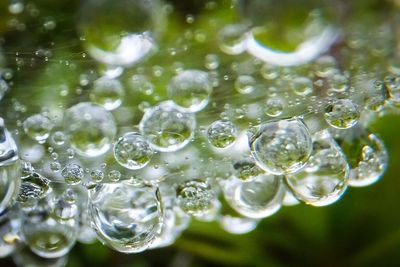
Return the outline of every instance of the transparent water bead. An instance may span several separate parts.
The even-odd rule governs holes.
[[[92,103],[86,102],[77,104],[66,110],[64,118],[64,128],[67,136],[73,149],[79,154],[86,157],[96,157],[105,154],[110,148],[116,132],[116,126],[112,115],[102,107]]]
[[[25,242],[34,253],[43,258],[57,258],[66,255],[72,248],[76,242],[77,234],[77,224],[75,220],[58,221],[52,218],[47,211],[42,208],[37,208],[36,210],[24,215],[22,226],[22,231]],[[49,209],[48,207],[44,209]]]
[[[197,216],[202,216],[210,212],[213,208],[213,203],[215,199],[214,193],[210,185],[205,181],[195,180],[185,182],[178,187],[177,192],[178,203],[181,209],[185,212],[190,215]]]
[[[138,133],[134,132],[129,132],[120,137],[117,141],[114,146],[114,156],[117,162],[122,166],[128,169],[135,170],[140,169],[146,166],[150,161],[153,155],[153,151],[147,141],[143,136]]]
[[[312,150],[312,143],[311,136],[307,127],[302,120],[298,118],[287,119],[276,121],[267,122],[259,126],[257,131],[254,135],[250,137],[250,146],[251,152],[255,160],[259,167],[270,173],[279,175],[293,173],[298,171],[305,165],[311,154]]]
[[[313,60],[329,49],[336,39],[339,34],[339,32],[335,25],[338,14],[338,10],[336,6],[328,1],[316,1],[310,0],[301,2],[294,0],[285,0],[278,5],[273,0],[241,0],[236,2],[239,11],[244,19],[251,22],[253,28],[246,36],[246,50],[252,55],[264,61],[275,65],[288,66],[303,64]],[[290,6],[290,12],[287,11]],[[296,17],[295,21],[292,17]]]
[[[250,181],[257,177],[259,175],[265,172],[263,170],[257,166],[255,162],[252,160],[245,159],[234,163],[233,166],[235,177],[241,180],[246,181]]]
[[[47,196],[52,190],[50,186],[50,180],[40,174],[36,172],[32,172],[32,173],[25,177],[23,177],[21,181],[22,181],[19,194],[18,197],[18,202],[25,202],[33,200],[41,199]]]
[[[147,109],[139,125],[140,132],[148,141],[153,149],[163,152],[173,152],[182,148],[188,144],[193,137],[196,124],[194,116],[189,113],[185,113],[177,109],[173,103],[169,102],[164,102],[152,108]]]
[[[281,115],[283,111],[284,107],[284,104],[282,100],[278,98],[270,98],[266,101],[265,110],[265,114],[271,117],[276,117]]]
[[[256,81],[254,77],[249,75],[239,75],[234,84],[235,88],[239,93],[244,94],[248,94],[252,93],[255,89],[256,83]]]
[[[347,187],[349,175],[349,166],[345,155],[339,146],[328,131],[324,130],[313,135],[313,152],[307,164],[303,170],[295,174],[287,175],[286,180],[288,186],[294,195],[300,200],[310,205],[317,206],[324,206],[329,205],[337,201],[343,194]]]
[[[19,161],[18,154],[18,150],[15,141],[11,135],[5,127],[4,122],[2,118],[0,118],[0,214],[14,203],[19,191],[20,185],[21,169],[21,165]]]
[[[0,258],[4,258],[10,255],[16,251],[20,244],[20,235],[19,231],[21,226],[20,225],[20,220],[18,212],[14,209],[12,209],[0,215]]]
[[[140,60],[151,52],[155,47],[154,36],[158,34],[162,27],[164,14],[158,0],[122,0],[118,1],[106,0],[99,1],[95,0],[91,0],[85,2],[82,6],[78,24],[78,28],[84,40],[85,45],[89,54],[96,60],[106,64],[113,65],[128,66],[133,64]]]
[[[214,122],[208,127],[207,132],[207,137],[210,143],[215,147],[220,148],[224,148],[228,147],[234,143],[237,137],[237,131],[236,127],[231,121],[223,120],[219,120]]]
[[[81,183],[83,178],[84,178],[84,172],[83,168],[79,165],[71,163],[65,166],[62,171],[61,174],[67,184],[74,185],[80,184]]]
[[[173,77],[168,86],[168,97],[185,112],[197,112],[205,108],[209,102],[213,87],[211,79],[207,73],[203,71],[197,70],[185,70],[180,72],[174,77]]]
[[[164,217],[161,199],[157,189],[152,187],[137,187],[127,182],[122,182],[111,184],[100,184],[90,191],[89,212],[93,226],[100,240],[106,245],[120,252],[129,253],[137,253],[146,250],[160,233]]]
[[[34,140],[41,142],[46,140],[49,136],[51,131],[54,126],[54,123],[47,117],[41,114],[36,114],[27,118],[23,123],[23,127],[24,131],[28,136]]]
[[[68,255],[60,256],[62,257],[50,258],[44,258],[37,255],[30,250],[28,246],[24,246],[12,254],[12,259],[16,266],[21,267],[28,267],[26,266],[33,267],[64,267],[67,265],[68,259]]]
[[[357,123],[360,116],[360,112],[357,104],[355,104],[352,100],[348,99],[338,99],[328,106],[324,114],[324,118],[329,125],[335,128],[343,129],[347,129],[353,127]]]
[[[218,40],[219,48],[225,53],[229,55],[237,55],[243,53],[246,49],[244,40],[245,40],[244,36],[248,29],[248,26],[244,24],[229,24],[222,28],[218,33]]]
[[[119,107],[122,103],[125,93],[122,85],[120,81],[116,79],[111,79],[105,76],[98,79],[94,82],[93,89],[91,90],[90,97],[91,101],[102,106],[107,110],[113,110]]]
[[[281,176],[278,176],[270,174],[261,174],[251,181],[249,182],[244,182],[234,179],[229,179],[223,186],[223,190],[225,198],[232,208],[243,216],[255,219],[264,218],[272,215],[278,211],[281,207],[285,191]]]
[[[227,232],[233,234],[244,234],[248,233],[252,231],[257,227],[258,221],[258,220],[242,217],[236,217],[228,215],[224,215],[220,217],[218,221],[222,228]]]
[[[360,127],[355,127],[348,131],[338,133],[335,137],[338,142],[347,156],[351,168],[349,178],[349,185],[355,187],[361,187],[370,185],[378,181],[384,173],[387,167],[389,158],[387,150],[382,140],[377,136]]]
[[[301,96],[305,96],[309,95],[313,93],[314,89],[313,81],[309,78],[307,77],[303,77],[299,76],[301,77],[296,77],[292,80],[291,84],[291,88],[296,94]]]

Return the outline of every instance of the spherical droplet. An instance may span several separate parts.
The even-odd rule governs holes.
[[[313,135],[313,143],[314,149],[308,163],[303,170],[295,174],[287,175],[286,180],[288,186],[296,197],[300,200],[308,204],[315,206],[323,206],[331,204],[337,201],[343,194],[347,187],[349,172],[349,166],[347,162],[346,157],[341,149],[337,144],[328,131],[324,130]]]
[[[266,103],[265,109],[265,113],[269,116],[272,117],[276,117],[281,115],[283,111],[284,107],[284,104],[282,100],[278,98],[269,98]]]
[[[23,123],[23,127],[26,134],[31,138],[35,140],[40,142],[45,140],[49,137],[50,133],[50,132],[54,126],[53,122],[47,117],[41,114],[36,114],[27,118]]]
[[[249,75],[240,75],[236,80],[234,84],[235,88],[239,93],[244,94],[248,94],[252,93],[255,89],[256,82],[254,78],[255,77],[253,77]]]
[[[237,135],[237,131],[236,127],[232,122],[224,120],[219,120],[214,122],[208,127],[207,132],[207,136],[210,143],[214,146],[218,148],[225,148],[231,145],[235,142]]]
[[[209,101],[212,90],[212,84],[209,75],[205,72],[198,70],[185,70],[180,72],[174,77],[173,77],[168,86],[168,97],[183,110],[187,112],[197,112],[205,108]]]
[[[355,125],[360,117],[360,113],[358,107],[354,102],[349,99],[339,99],[332,104],[328,106],[325,112],[324,116],[327,123],[334,128],[345,129],[349,128]]]
[[[76,152],[81,155],[87,157],[94,157],[102,155],[108,151],[111,146],[111,143],[116,133],[116,126],[112,115],[102,107],[88,102],[83,102],[71,107],[72,108],[67,109],[64,118],[64,128],[71,145]]]
[[[153,151],[147,141],[143,136],[138,133],[134,132],[129,132],[120,137],[114,146],[114,156],[117,162],[122,166],[128,169],[134,170],[143,168],[149,163],[153,155]]]
[[[66,183],[72,185],[80,184],[81,183],[83,178],[84,178],[84,172],[83,168],[79,165],[75,164],[69,164],[65,166],[62,171],[61,174],[65,180]]]
[[[244,182],[234,179],[229,179],[223,187],[224,196],[233,209],[242,215],[246,217],[255,219],[268,217],[275,213],[280,209],[284,195],[285,190],[282,181],[282,177],[269,174],[261,174],[251,181],[249,182]]]
[[[192,180],[193,181],[188,181],[180,185],[177,190],[178,203],[182,210],[188,214],[195,216],[202,216],[209,212],[213,207],[213,202],[215,198],[214,193],[208,183],[204,181]]]
[[[119,107],[122,103],[124,96],[124,90],[122,85],[119,81],[115,79],[111,79],[107,77],[102,77],[94,82],[93,88],[90,94],[91,101],[102,106],[107,110],[113,110]]]
[[[51,139],[54,144],[58,146],[61,146],[65,144],[66,138],[65,134],[61,131],[57,131],[52,134]]]
[[[246,25],[242,24],[229,24],[231,25],[227,25],[218,32],[218,36],[219,46],[221,50],[225,53],[229,55],[235,55],[243,53],[245,50],[244,34],[245,34],[248,28]]]
[[[193,115],[189,113],[184,113],[179,110],[171,102],[164,102],[159,105],[149,109],[145,113],[141,121],[139,126],[141,134],[145,137],[154,149],[164,152],[171,152],[179,150],[188,144],[193,137],[196,123]]]
[[[92,224],[99,238],[103,243],[120,252],[129,253],[135,253],[143,251],[147,249],[159,234],[163,223],[163,212],[161,199],[157,189],[150,187],[136,187],[126,182],[106,184],[97,185],[91,192],[91,196],[89,204],[89,208]]]
[[[151,52],[155,46],[154,35],[157,35],[163,25],[163,12],[160,8],[160,3],[156,0],[122,0],[118,1],[108,0],[102,1],[86,1],[81,10],[78,24],[78,28],[82,35],[82,38],[89,54],[97,60],[105,64],[129,66],[135,63]],[[110,15],[112,14],[118,14],[118,16]]]
[[[311,154],[312,148],[312,143],[311,136],[307,127],[302,120],[295,118],[297,119],[291,119],[269,122],[260,125],[258,131],[255,135],[251,137],[250,146],[252,154],[257,164],[263,169],[268,172],[279,175],[284,174],[293,173],[299,170],[305,165]]]
[[[250,181],[254,179],[256,177],[265,172],[260,168],[259,168],[253,160],[242,160],[235,163],[234,163],[233,167],[235,171],[235,177],[241,180],[246,181]]]
[[[291,86],[292,90],[298,95],[303,96],[311,95],[309,94],[313,93],[313,83],[311,79],[307,77],[297,77],[292,80]]]

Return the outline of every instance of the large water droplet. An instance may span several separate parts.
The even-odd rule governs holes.
[[[237,135],[237,130],[235,125],[231,122],[229,121],[219,120],[214,122],[208,127],[207,132],[207,136],[210,143],[214,146],[218,148],[225,148],[231,145],[235,142]]]
[[[188,181],[180,185],[177,191],[178,202],[183,211],[190,215],[197,216],[202,216],[210,212],[213,207],[213,201],[215,200],[215,196],[210,185],[206,181],[193,180],[192,181]]]
[[[163,12],[160,8],[160,3],[156,0],[122,0],[118,1],[108,0],[99,1],[95,0],[85,2],[80,13],[80,20],[78,24],[78,28],[82,35],[84,42],[89,54],[97,60],[103,63],[113,65],[131,65],[135,63],[151,52],[155,48],[154,36],[162,28],[163,22]]]
[[[18,159],[18,152],[17,147],[13,138],[5,127],[4,122],[2,118],[0,118],[0,213],[13,204],[18,194],[19,189],[20,185],[21,169],[21,165]]]
[[[227,180],[223,187],[224,195],[229,204],[239,213],[243,216],[256,219],[270,216],[275,213],[280,209],[285,192],[282,177],[269,174],[261,174],[251,181],[249,182],[244,182],[234,179]]]
[[[90,98],[92,102],[96,103],[102,106],[108,110],[113,110],[119,107],[122,103],[124,96],[124,90],[120,81],[106,77],[102,77],[94,82],[93,88],[90,94]]]
[[[105,244],[118,251],[126,253],[135,253],[143,251],[147,249],[158,235],[161,229],[163,221],[163,212],[161,199],[156,189],[151,187],[137,187],[127,182],[122,182],[114,184],[104,184],[96,186],[91,192],[91,198],[89,204],[89,209],[92,222],[99,239]]]
[[[153,155],[153,151],[144,137],[138,133],[133,132],[129,132],[120,137],[114,146],[114,156],[118,163],[125,168],[133,170],[140,169],[146,166],[150,161]]]
[[[187,145],[193,136],[196,123],[193,115],[189,113],[184,113],[180,111],[170,102],[164,102],[159,105],[147,110],[146,111],[141,121],[139,126],[141,134],[146,138],[154,149],[164,152],[172,152],[180,149]]]
[[[37,114],[29,117],[23,122],[23,127],[26,134],[31,138],[37,141],[41,142],[45,140],[49,137],[50,133],[50,132],[54,126],[53,122],[47,117],[41,114]]]
[[[260,125],[258,131],[251,137],[250,144],[251,151],[257,163],[260,167],[268,172],[279,175],[284,174],[293,173],[297,171],[305,165],[312,151],[312,141],[308,129],[302,120],[295,118],[297,119],[292,119],[269,122]]]
[[[209,75],[205,72],[198,70],[187,70],[180,72],[177,76],[173,77],[168,86],[168,97],[184,111],[187,112],[197,112],[205,108],[209,101],[212,90],[212,84]]]
[[[328,131],[324,130],[324,131],[313,134],[313,144],[314,148],[308,163],[303,170],[295,174],[286,176],[286,181],[289,187],[295,196],[306,203],[315,206],[323,206],[331,204],[337,201],[343,194],[347,187],[349,172],[349,166],[345,156],[342,151]]]
[[[358,107],[352,100],[348,99],[338,99],[332,104],[328,106],[325,112],[324,116],[327,123],[334,128],[345,129],[353,127],[358,121],[360,114]]]
[[[112,115],[102,107],[88,102],[82,102],[66,110],[64,121],[64,128],[71,145],[77,153],[83,156],[90,157],[94,157],[102,155],[108,151],[111,146],[111,143],[116,133],[116,126]]]

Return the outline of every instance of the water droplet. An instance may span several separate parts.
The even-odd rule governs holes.
[[[215,200],[215,196],[210,185],[207,182],[198,180],[191,180],[193,181],[188,181],[180,185],[177,190],[177,196],[179,205],[183,211],[190,215],[197,216],[201,216],[207,214],[213,207],[213,201]]]
[[[101,183],[104,178],[104,172],[100,170],[96,169],[96,170],[91,171],[90,175],[92,180],[96,183]]]
[[[335,135],[335,138],[340,145],[347,156],[350,167],[349,185],[356,187],[368,186],[378,181],[384,173],[388,164],[388,153],[384,144],[380,138],[364,129],[359,126],[356,126],[349,130],[338,133],[340,135]]]
[[[107,110],[113,110],[119,107],[122,103],[124,96],[124,90],[122,85],[119,81],[115,79],[111,79],[105,76],[95,81],[90,96],[91,101],[102,106]]]
[[[22,225],[22,232],[26,243],[33,252],[43,258],[57,258],[67,254],[71,250],[75,243],[77,236],[77,225],[75,220],[60,221],[54,219],[50,216],[48,210],[38,209],[40,210],[33,211],[25,216]]]
[[[51,139],[54,144],[58,146],[61,146],[65,144],[66,138],[65,134],[61,131],[57,131],[52,134]]]
[[[197,112],[205,108],[209,102],[210,96],[212,92],[212,86],[210,77],[207,73],[199,70],[185,70],[180,72],[174,77],[173,77],[168,86],[168,97],[184,111],[187,112]]]
[[[228,147],[234,143],[236,139],[237,135],[237,131],[236,127],[232,122],[224,120],[219,120],[214,122],[208,127],[207,132],[207,137],[210,143],[214,146],[218,148],[224,148]]]
[[[343,129],[347,129],[353,127],[358,121],[360,114],[358,107],[352,100],[348,99],[338,99],[328,106],[324,114],[324,118],[329,125],[335,128]]]
[[[108,174],[108,176],[109,180],[113,182],[117,182],[119,181],[121,177],[121,173],[117,170],[111,170]]]
[[[223,229],[229,233],[234,234],[244,234],[248,233],[252,231],[256,228],[258,221],[254,219],[247,218],[241,217],[236,217],[228,215],[223,215],[225,216],[220,217],[218,221]]]
[[[250,181],[254,179],[256,177],[265,172],[260,168],[258,167],[254,161],[250,160],[243,160],[236,162],[233,166],[233,167],[235,171],[235,177],[241,180],[246,181]]]
[[[281,115],[283,111],[284,107],[284,104],[282,100],[278,98],[269,98],[266,103],[265,109],[265,113],[269,116],[272,117],[276,117]]]
[[[84,43],[89,54],[97,60],[103,63],[111,65],[132,65],[147,55],[154,49],[155,45],[154,36],[158,34],[163,27],[164,13],[158,0],[125,0],[117,1],[107,0],[102,2],[94,1],[87,1],[83,6],[80,13],[80,20],[78,24],[78,28],[84,39]],[[119,14],[119,16],[110,16],[110,14]],[[121,20],[122,17],[129,18],[128,20]]]
[[[229,55],[235,55],[243,53],[245,51],[244,34],[245,34],[247,30],[247,26],[246,26],[242,24],[229,24],[231,25],[227,25],[219,31],[218,36],[220,50]]]
[[[313,83],[311,79],[307,77],[297,77],[292,80],[291,86],[292,90],[298,95],[303,96],[311,95],[309,94],[313,93]]]
[[[134,170],[143,168],[149,163],[153,155],[153,151],[144,137],[138,133],[133,132],[129,132],[120,137],[114,146],[114,156],[117,162],[122,166],[128,169]]]
[[[349,171],[349,166],[347,162],[346,157],[343,152],[328,131],[324,130],[324,131],[315,133],[313,136],[313,143],[314,149],[308,163],[303,170],[295,174],[286,176],[286,181],[288,186],[296,197],[308,204],[315,206],[322,206],[329,205],[337,201],[343,194],[347,187]]]
[[[266,171],[277,175],[292,173],[296,172],[304,166],[309,158],[312,150],[312,143],[310,134],[307,127],[301,119],[295,118],[296,119],[291,119],[269,122],[260,125],[257,133],[251,137],[250,144],[252,154],[254,157],[257,164]]]
[[[255,89],[256,82],[254,78],[252,76],[248,75],[240,75],[236,80],[234,84],[235,88],[239,93],[244,94],[248,94],[252,93]]]
[[[21,164],[18,159],[18,152],[16,144],[13,138],[4,125],[4,121],[0,118],[0,213],[2,213],[5,209],[14,204],[16,197],[17,197],[20,185],[21,169]]]
[[[147,249],[159,234],[163,223],[163,212],[161,199],[155,188],[151,187],[137,187],[125,182],[111,184],[102,184],[97,186],[91,190],[91,196],[89,204],[89,210],[92,223],[100,240],[105,244],[118,251],[126,253],[135,253],[143,251]]]
[[[164,152],[172,152],[181,149],[189,143],[193,136],[196,123],[193,115],[189,113],[184,113],[180,111],[170,102],[164,102],[148,110],[147,109],[141,121],[139,126],[141,134],[146,138],[154,149]]]
[[[214,70],[218,69],[220,62],[220,61],[219,57],[215,54],[207,54],[205,58],[205,67],[209,70]]]
[[[84,172],[83,168],[79,165],[75,164],[67,164],[63,169],[61,173],[61,174],[65,180],[66,183],[72,185],[76,185],[81,183],[83,178],[84,178]]]
[[[23,122],[23,127],[25,132],[28,136],[34,140],[41,142],[45,140],[49,137],[50,133],[50,132],[54,126],[53,122],[47,117],[41,114],[37,114],[29,117]]]
[[[67,109],[64,118],[64,128],[71,145],[78,154],[88,157],[94,157],[102,155],[108,151],[111,146],[111,143],[116,133],[116,126],[112,115],[102,107],[88,102],[83,102],[71,107],[72,108]]]
[[[282,181],[282,177],[269,174],[261,174],[248,183],[233,179],[227,180],[225,184],[222,186],[225,198],[234,210],[235,210],[240,214],[246,217],[255,219],[268,217],[275,213],[280,209],[284,195],[284,187]]]

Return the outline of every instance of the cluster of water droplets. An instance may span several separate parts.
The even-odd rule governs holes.
[[[352,29],[358,25],[365,34],[371,30],[356,21],[339,22],[335,5],[326,3],[316,6],[312,0],[305,4],[287,0],[283,6],[295,4],[301,22],[293,28],[277,30],[272,18],[280,18],[285,26],[289,19],[282,8],[271,1],[235,1],[241,20],[231,24],[210,20],[208,31],[196,24],[196,16],[185,17],[188,29],[173,42],[162,37],[168,16],[174,14],[174,7],[154,0],[86,1],[80,8],[77,30],[81,36],[79,43],[97,63],[95,68],[89,63],[83,71],[75,62],[61,61],[47,70],[49,77],[59,72],[70,75],[49,87],[40,85],[54,100],[49,104],[47,94],[32,97],[41,107],[29,106],[30,100],[13,98],[11,93],[19,91],[18,84],[14,84],[13,71],[24,72],[27,60],[17,53],[15,65],[0,70],[0,96],[12,112],[1,108],[1,115],[10,127],[0,120],[0,201],[0,256],[16,255],[14,261],[22,266],[36,256],[65,264],[66,256],[76,242],[91,243],[97,239],[109,248],[126,253],[135,253],[172,244],[190,224],[191,218],[205,222],[216,221],[229,233],[242,234],[252,231],[261,219],[273,215],[284,206],[303,203],[315,206],[329,205],[340,199],[349,187],[369,186],[381,178],[388,164],[388,154],[382,140],[368,130],[368,124],[375,118],[390,112],[398,112],[400,100],[400,67],[388,62],[389,36],[382,30],[374,28],[386,42],[374,39],[374,35],[360,35]],[[35,56],[45,58],[43,64],[53,63],[51,51],[39,50]],[[9,8],[11,14],[20,14],[26,7],[12,3]],[[49,31],[58,26],[54,20],[47,19],[43,26]],[[206,11],[213,11],[218,4],[206,4]],[[276,47],[275,39],[280,40],[281,47]],[[72,86],[67,79],[75,80]]]

